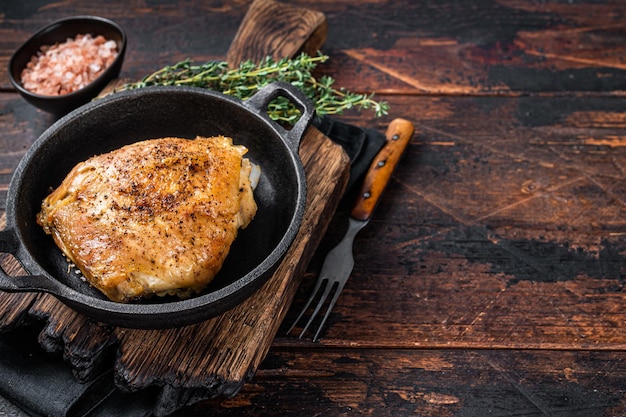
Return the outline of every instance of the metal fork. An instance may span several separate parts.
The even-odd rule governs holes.
[[[354,261],[352,248],[354,239],[358,232],[367,225],[384,189],[414,132],[414,127],[412,123],[403,119],[395,119],[390,124],[386,133],[387,142],[373,160],[366,174],[361,191],[350,214],[348,230],[340,243],[327,254],[314,288],[307,302],[297,318],[286,333],[290,333],[304,315],[319,292],[324,289],[314,310],[299,336],[302,338],[322,308],[334,288],[335,290],[331,300],[313,338],[314,343],[319,340],[319,336],[349,277],[354,266]]]

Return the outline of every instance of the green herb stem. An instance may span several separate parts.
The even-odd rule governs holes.
[[[337,89],[333,86],[334,81],[331,77],[323,76],[318,80],[311,74],[318,64],[328,61],[328,56],[320,54],[312,57],[304,53],[295,58],[276,61],[268,56],[258,64],[246,60],[236,68],[229,68],[228,63],[223,61],[213,61],[194,66],[189,59],[162,68],[134,83],[125,84],[115,89],[115,92],[140,88],[156,85],[185,85],[211,89],[246,100],[267,84],[277,81],[288,82],[300,89],[315,104],[317,115],[340,114],[349,109],[365,110],[372,109],[377,117],[388,114],[389,106],[386,102],[374,100],[374,94],[356,94],[342,88]],[[279,98],[268,106],[268,114],[272,119],[291,123],[298,119],[298,112],[290,102]]]

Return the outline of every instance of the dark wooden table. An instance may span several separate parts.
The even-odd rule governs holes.
[[[318,343],[284,334],[306,300],[326,251],[340,239],[344,228],[340,209],[312,260],[289,312],[259,370],[237,396],[204,401],[178,411],[175,416],[328,416],[351,415],[388,416],[618,416],[626,414],[626,298],[626,3],[619,1],[374,1],[289,1],[326,14],[329,34],[322,51],[331,57],[318,71],[336,78],[336,84],[354,91],[372,92],[392,105],[389,116],[377,119],[366,113],[345,113],[340,120],[382,131],[393,118],[402,117],[415,122],[416,132],[371,223],[355,239],[355,269]],[[95,14],[114,19],[127,29],[130,44],[121,76],[136,79],[155,69],[189,57],[198,61],[224,58],[250,1],[116,1],[110,2],[33,0],[0,3],[0,206],[4,209],[9,180],[22,155],[53,120],[23,101],[10,86],[5,69],[12,51],[36,29],[54,19],[77,14]]]

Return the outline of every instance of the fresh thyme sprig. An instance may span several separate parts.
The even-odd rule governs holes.
[[[342,114],[345,110],[354,109],[361,110],[372,109],[377,117],[388,114],[389,103],[374,100],[374,94],[357,94],[344,89],[334,87],[334,79],[328,76],[321,76],[318,81],[312,74],[317,65],[326,61],[328,56],[320,54],[312,56],[303,53],[294,58],[286,58],[277,61],[268,56],[258,64],[251,61],[242,62],[237,68],[230,68],[225,61],[213,61],[202,64],[194,64],[189,60],[184,60],[173,65],[164,67],[137,82],[125,84],[114,90],[121,91],[156,85],[185,85],[211,89],[246,100],[263,87],[271,82],[280,81],[290,83],[298,88],[315,103],[317,115]],[[300,116],[298,110],[286,99],[280,97],[268,105],[268,114],[272,119],[292,123]]]

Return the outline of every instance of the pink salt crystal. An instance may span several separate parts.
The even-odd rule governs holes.
[[[21,75],[21,81],[24,88],[36,94],[53,96],[71,93],[87,85],[98,77],[106,68],[112,64],[118,54],[116,42],[111,40],[107,41],[103,36],[99,35],[94,38],[89,34],[80,34],[73,38],[68,38],[65,42],[42,46],[39,51],[27,64]]]

